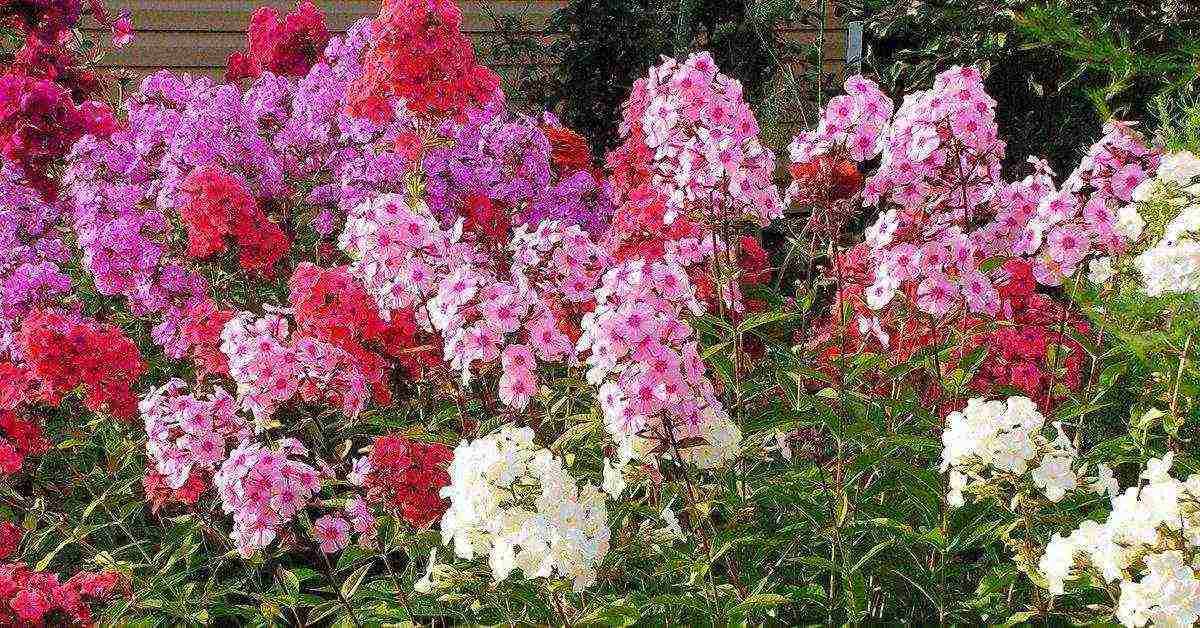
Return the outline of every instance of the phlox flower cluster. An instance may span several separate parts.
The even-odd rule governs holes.
[[[1057,534],[1052,538],[1039,565],[1039,571],[1046,578],[1053,593],[1062,594],[1065,582],[1077,578],[1085,571],[1095,572],[1104,582],[1120,584],[1116,618],[1127,626],[1190,626],[1200,621],[1200,502],[1200,474],[1194,474],[1182,481],[1170,476],[1173,453],[1163,458],[1150,460],[1141,478],[1147,481],[1119,492],[1116,486],[1111,486],[1112,511],[1104,521],[1087,521],[1068,535]]]
[[[351,525],[349,521],[343,517],[333,514],[327,514],[313,521],[313,535],[318,543],[318,549],[322,552],[328,554],[340,551],[349,545]]]
[[[359,279],[375,300],[384,319],[388,320],[393,312],[406,309],[414,312],[423,325],[429,326],[429,312],[423,307],[425,302],[435,294],[438,278],[449,273],[451,268],[469,264],[475,251],[461,240],[461,224],[450,230],[444,229],[426,205],[419,201],[411,203],[400,195],[384,195],[369,200],[353,210],[338,241],[339,247],[353,260],[349,271]]]
[[[356,367],[373,386],[376,399],[385,404],[389,396],[386,384],[391,361],[397,362],[408,374],[415,375],[438,362],[438,355],[431,339],[419,329],[411,308],[392,312],[387,321],[383,319],[374,301],[346,266],[322,268],[307,262],[300,262],[289,281],[289,301],[293,309],[297,335],[312,338],[336,346],[350,354],[356,362]]]
[[[684,318],[704,311],[682,266],[667,260],[651,263],[635,260],[608,270],[596,292],[596,310],[584,317],[578,349],[589,351],[587,381],[597,386],[606,427],[618,444],[623,463],[656,450],[679,456],[701,467],[712,467],[737,456],[742,433],[725,412],[706,373],[696,338]]]
[[[487,255],[483,249],[462,237],[462,221],[445,230],[425,206],[394,195],[381,197],[356,208],[338,242],[354,260],[349,270],[361,279],[386,316],[397,310],[410,309],[425,329],[439,334],[444,345],[444,360],[469,383],[476,365],[501,361],[504,368],[500,381],[500,400],[513,407],[524,408],[536,389],[536,360],[554,364],[574,357],[572,339],[563,329],[570,317],[563,314],[590,300],[601,266],[601,252],[582,228],[552,221],[543,223],[535,230],[517,229],[504,256]]]
[[[1105,135],[1092,146],[1058,191],[1043,198],[1028,225],[1023,239],[1024,249],[1018,246],[1017,253],[1033,255],[1035,277],[1044,285],[1058,285],[1094,253],[1110,256],[1124,252],[1134,235],[1121,215],[1120,208],[1131,201],[1134,190],[1144,183],[1154,171],[1161,157],[1159,149],[1149,144],[1130,124],[1115,121],[1105,124]]]
[[[969,231],[976,219],[985,218],[999,191],[1000,162],[1005,150],[995,125],[994,101],[985,93],[980,73],[973,68],[955,68],[939,74],[932,89],[909,95],[897,110],[885,139],[879,171],[867,181],[863,194],[865,204],[887,206],[864,235],[876,267],[873,282],[866,292],[866,304],[876,311],[888,305],[906,281],[916,286],[916,307],[938,317],[963,299],[972,313],[996,314],[999,302],[992,282],[979,270],[979,264],[990,252],[985,249],[994,243],[974,240]]]
[[[785,192],[786,205],[814,205],[822,202],[847,199],[861,188],[862,178],[855,165],[880,155],[895,105],[879,88],[875,81],[856,75],[847,79],[844,86],[845,94],[834,97],[823,111],[817,129],[800,133],[789,146],[790,170],[793,180]]]
[[[982,347],[986,353],[968,385],[974,391],[986,395],[1002,388],[1014,389],[1037,402],[1042,411],[1048,411],[1058,404],[1066,391],[1078,390],[1082,383],[1082,372],[1086,356],[1085,349],[1071,336],[1071,331],[1087,337],[1090,326],[1071,310],[1037,292],[1031,264],[1027,260],[1009,259],[995,275],[995,283],[1000,299],[1000,308],[995,320],[1002,324],[992,325],[986,318],[967,316],[956,326],[964,332],[962,342],[956,350],[956,358],[968,355]],[[1051,348],[1059,353],[1051,360]]]
[[[1200,176],[1200,158],[1187,151],[1164,156],[1152,179],[1135,190],[1133,201],[1140,203],[1151,203],[1159,207],[1165,207],[1170,218],[1163,228],[1160,238],[1137,256],[1134,263],[1143,280],[1145,293],[1151,297],[1169,293],[1192,293],[1200,291],[1200,185],[1197,181]],[[1147,221],[1138,213],[1138,205],[1130,205],[1122,208],[1121,213],[1132,227],[1127,233],[1133,240],[1140,237]]]
[[[64,582],[55,574],[31,569],[24,563],[0,563],[0,624],[12,626],[27,626],[58,625],[90,627],[94,625],[89,604],[104,601],[119,593],[123,587],[127,593],[128,585],[121,574],[112,571],[98,572],[79,572]]]
[[[218,490],[224,512],[233,516],[233,528],[230,536],[240,553],[247,557],[271,544],[282,529],[292,521],[296,514],[306,507],[320,487],[320,479],[317,470],[299,459],[308,454],[308,450],[295,439],[283,439],[273,449],[260,443],[245,442],[232,451],[214,476],[213,481]]]
[[[20,472],[27,457],[41,455],[49,449],[50,443],[44,434],[40,422],[30,413],[26,412],[27,404],[36,400],[38,383],[26,370],[9,362],[0,362],[0,473],[10,475]]]
[[[572,131],[565,129],[553,114],[544,113],[540,119],[507,112],[500,101],[483,108],[467,110],[463,120],[446,120],[438,126],[435,140],[418,155],[425,184],[425,198],[434,214],[444,223],[452,222],[456,215],[467,219],[466,230],[478,232],[499,243],[507,240],[511,223],[537,224],[543,220],[554,219],[583,226],[594,234],[605,227],[612,212],[609,187],[602,175],[587,168],[589,149]]]
[[[36,190],[47,200],[52,200],[58,193],[58,182],[51,169],[69,151],[72,144],[82,135],[111,133],[117,123],[110,107],[93,98],[100,90],[100,81],[95,72],[84,66],[83,56],[72,40],[71,30],[77,23],[81,14],[81,3],[77,0],[20,0],[0,3],[0,22],[15,28],[14,36],[24,40],[23,46],[8,60],[0,76],[0,153],[10,174],[16,172],[20,181]],[[90,0],[92,16],[101,23],[114,26],[101,0]]]
[[[461,267],[443,280],[428,305],[432,325],[441,333],[445,343],[445,357],[450,366],[459,370],[464,381],[471,379],[473,366],[500,360],[503,369],[498,383],[501,402],[518,409],[524,409],[537,388],[536,368],[539,362],[549,364],[575,361],[573,338],[579,335],[574,322],[589,301],[603,265],[600,250],[580,227],[551,221],[542,223],[534,231],[517,228],[510,245],[511,260],[507,277],[488,268]]]
[[[355,462],[353,480],[357,480],[366,490],[365,500],[367,504],[381,506],[414,527],[427,526],[439,519],[446,510],[446,504],[439,491],[451,481],[446,469],[453,456],[452,450],[442,444],[421,442],[397,435],[386,435],[375,438],[369,455]]]
[[[59,311],[48,310],[34,313],[25,319],[16,338],[17,351],[24,361],[24,366],[37,382],[40,398],[52,405],[59,405],[65,396],[79,389],[83,389],[83,402],[93,412],[104,412],[119,419],[131,420],[137,416],[137,399],[132,389],[146,368],[136,345],[114,326]]]
[[[75,145],[64,176],[83,262],[102,294],[126,296],[133,314],[159,318],[152,337],[173,357],[182,357],[188,350],[183,328],[188,310],[204,301],[207,283],[202,275],[169,252],[186,179],[200,168],[216,166],[244,185],[261,212],[237,212],[201,229],[211,250],[216,233],[248,239],[259,254],[249,260],[262,267],[271,262],[269,243],[282,244],[277,227],[260,216],[279,213],[293,225],[301,224],[294,204],[299,197],[313,213],[311,227],[324,237],[336,231],[341,216],[367,196],[402,185],[405,162],[386,148],[403,123],[386,127],[351,117],[344,109],[348,86],[361,70],[361,54],[368,45],[369,22],[362,20],[351,27],[344,37],[333,37],[322,55],[300,79],[267,72],[246,88],[164,71],[146,78],[126,103],[129,123],[110,137],[85,137]],[[193,215],[195,226],[205,224],[201,217]]]
[[[1025,475],[1050,500],[1056,502],[1079,485],[1079,477],[1073,468],[1078,454],[1058,423],[1054,425],[1055,439],[1045,437],[1046,421],[1034,402],[1024,397],[1010,397],[1006,401],[971,398],[963,410],[949,414],[943,436],[942,472],[949,471],[949,503],[956,507],[965,504],[963,490],[975,490],[1002,482],[1012,485],[1026,484]]]
[[[116,127],[114,115],[108,106],[97,101],[87,101],[76,105],[69,89],[51,80],[33,77],[15,72],[0,74],[0,155],[21,173],[23,182],[37,190],[48,200],[53,199],[58,193],[58,183],[49,171],[52,165],[65,156],[79,137],[90,134],[101,135],[111,133]]]
[[[245,78],[259,78],[264,71],[283,76],[304,76],[322,56],[330,38],[323,13],[310,1],[299,2],[296,10],[281,17],[275,7],[263,6],[256,9],[252,16],[248,32],[249,50],[229,55],[226,81],[235,81]]]
[[[927,201],[933,201],[930,211],[949,214],[952,221],[969,218],[972,211],[990,200],[995,191],[993,184],[999,177],[1000,161],[1004,154],[1004,142],[999,139],[994,114],[995,101],[985,93],[981,73],[973,67],[955,67],[937,75],[932,89],[909,94],[898,109],[883,143],[881,168],[868,182],[864,194],[865,202],[875,205],[889,201],[907,210],[920,210]],[[877,133],[878,118],[867,117],[868,128],[863,134]],[[881,240],[890,228],[886,223],[877,229]],[[881,95],[872,95],[871,102],[877,103]],[[861,90],[865,88],[856,83],[855,87]],[[840,106],[831,100],[830,106]]]
[[[170,489],[178,490],[185,486],[192,475],[197,474],[204,480],[211,477],[225,459],[229,448],[249,439],[253,435],[250,426],[237,413],[237,404],[233,396],[218,386],[210,396],[202,397],[186,393],[187,385],[181,380],[173,378],[164,385],[147,393],[139,404],[147,435],[147,453],[157,472]]]
[[[297,396],[309,403],[321,403],[341,410],[347,417],[354,418],[364,408],[371,391],[371,384],[357,367],[354,357],[336,346],[308,337],[301,337],[290,333],[287,319],[272,311],[259,318],[249,312],[242,312],[228,322],[222,333],[221,351],[228,358],[230,375],[237,385],[237,396],[240,407],[252,413],[258,432],[267,427],[277,409]]]
[[[0,325],[11,330],[18,325],[21,318],[32,310],[46,308],[71,290],[71,279],[60,268],[70,260],[70,253],[61,236],[62,205],[57,202],[45,202],[36,191],[17,183],[14,171],[6,167],[0,170],[0,321]],[[8,353],[7,343],[0,338],[0,356]]]
[[[775,164],[772,152],[762,146],[758,138],[759,127],[739,82],[719,72],[710,54],[697,52],[682,62],[668,57],[650,71],[649,76],[638,80],[625,107],[620,130],[625,142],[607,158],[617,196],[623,198],[642,185],[662,192],[666,198],[666,224],[681,216],[705,225],[727,224],[744,220],[763,226],[782,215],[782,202],[773,180]]]
[[[403,99],[408,109],[419,116],[436,119],[461,116],[468,107],[478,107],[503,96],[499,89],[499,78],[490,69],[477,64],[470,40],[460,31],[462,13],[452,0],[384,0],[379,15],[372,24],[372,46],[363,59],[363,73],[355,82],[350,94],[349,107],[356,115],[385,121],[395,114],[394,101]]]
[[[570,580],[576,592],[596,582],[596,567],[609,549],[610,536],[604,494],[590,483],[580,487],[551,452],[533,444],[533,430],[507,425],[498,432],[473,441],[464,441],[456,448],[449,468],[450,484],[441,490],[451,503],[441,521],[442,540],[446,545],[453,541],[456,556],[471,561],[477,554],[487,556],[495,580],[503,581],[517,568],[529,579],[558,576]]]
[[[240,265],[245,269],[267,277],[273,276],[275,263],[287,253],[290,245],[282,230],[268,219],[252,197],[244,181],[217,165],[208,165],[196,169],[184,179],[180,191],[179,215],[188,232],[188,253],[191,257],[202,259],[224,251],[228,238],[237,241]]]
[[[422,164],[426,179],[427,202],[438,217],[447,220],[456,215],[472,196],[481,195],[508,208],[515,209],[528,205],[545,189],[551,178],[549,140],[532,118],[493,109],[473,112],[461,124],[449,120],[439,127],[446,140],[445,146],[433,146],[425,154]]]
[[[881,166],[863,190],[864,204],[881,207],[879,218],[866,230],[865,243],[873,272],[862,296],[867,309],[879,311],[890,305],[898,294],[920,311],[938,318],[958,309],[995,317],[1002,305],[995,283],[997,274],[982,267],[985,260],[999,256],[1029,258],[1038,283],[1057,286],[1095,250],[1116,254],[1124,247],[1117,231],[1117,207],[1145,177],[1144,169],[1155,163],[1158,154],[1127,124],[1110,122],[1103,136],[1059,189],[1054,186],[1052,172],[1043,160],[1031,160],[1033,172],[1022,181],[1006,182],[999,173],[1005,147],[995,123],[995,101],[985,93],[980,73],[973,68],[953,68],[937,76],[933,89],[909,95],[896,111],[889,126],[881,127],[880,112],[889,111],[889,103],[864,80],[853,79],[847,83],[848,95],[831,102],[822,119],[822,129],[836,121],[834,140],[841,142],[881,138]],[[831,157],[819,130],[801,135],[793,147],[798,183],[812,168],[802,160],[812,155]],[[873,153],[848,147],[851,159]]]

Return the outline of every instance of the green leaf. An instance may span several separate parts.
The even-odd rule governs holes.
[[[342,596],[347,600],[351,600],[357,592],[372,565],[370,561],[360,567],[342,584],[341,591]]]

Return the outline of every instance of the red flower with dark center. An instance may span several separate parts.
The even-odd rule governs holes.
[[[368,502],[383,506],[415,527],[428,526],[445,512],[447,504],[439,495],[440,489],[451,482],[446,467],[454,455],[451,449],[439,443],[426,443],[395,435],[377,437],[369,457],[370,470],[365,479]]]
[[[248,34],[249,51],[232,54],[228,61],[226,80],[231,82],[247,78],[258,78],[265,70],[277,75],[294,76],[304,76],[322,56],[330,38],[324,15],[313,3],[306,0],[300,3],[295,11],[287,14],[281,19],[278,11],[272,6],[260,6],[252,16]]]
[[[384,0],[378,17],[374,22],[370,48],[364,59],[364,72],[350,89],[350,110],[352,114],[382,122],[393,115],[391,103],[396,99],[404,99],[412,112],[420,116],[436,118],[461,117],[467,107],[480,106],[498,97],[499,79],[491,70],[477,64],[470,40],[460,30],[462,14],[451,0]]]

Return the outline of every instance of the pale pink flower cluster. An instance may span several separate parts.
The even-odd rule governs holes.
[[[588,380],[599,388],[598,395],[607,428],[621,447],[621,458],[626,461],[654,449],[671,453],[678,446],[682,457],[707,468],[736,456],[741,435],[717,398],[692,330],[683,317],[704,312],[696,298],[695,289],[680,265],[667,260],[651,263],[635,259],[607,272],[596,294],[597,309],[584,317],[579,349],[590,350]]]
[[[305,401],[340,408],[347,417],[354,418],[364,407],[370,393],[370,385],[351,355],[339,347],[309,337],[289,338],[288,320],[275,310],[260,318],[249,312],[242,312],[227,323],[222,332],[221,351],[228,357],[231,377],[237,384],[237,394],[240,406],[254,415],[257,429],[265,428],[278,408],[298,395]]]
[[[907,96],[896,112],[891,129],[886,138],[879,169],[867,184],[864,193],[865,202],[874,205],[889,201],[906,209],[946,213],[958,220],[971,217],[971,211],[991,200],[1000,176],[1000,163],[1004,155],[1005,144],[999,137],[994,113],[995,101],[986,93],[979,70],[972,67],[955,67],[938,75],[932,89],[913,93]]]
[[[964,298],[971,312],[996,314],[1000,300],[991,280],[978,269],[986,253],[970,231],[977,220],[990,218],[1002,187],[1000,168],[1005,146],[998,136],[994,113],[995,101],[986,94],[978,69],[957,67],[938,75],[932,89],[910,94],[900,106],[885,139],[879,171],[867,182],[863,195],[865,204],[887,207],[866,231],[865,238],[875,262],[874,282],[866,291],[867,306],[877,310],[889,304],[904,282],[916,284],[916,307],[932,315],[941,315]]]
[[[428,327],[428,312],[421,306],[436,293],[438,281],[452,269],[470,262],[470,247],[461,241],[462,233],[461,221],[449,230],[443,228],[424,203],[410,203],[400,195],[383,195],[366,201],[352,211],[338,240],[339,247],[354,260],[350,267],[351,273],[358,277],[378,304],[385,320],[395,311],[412,308],[419,319]]]
[[[569,303],[581,303],[591,300],[603,270],[611,263],[605,251],[580,226],[556,221],[544,221],[532,229],[526,225],[517,226],[514,230],[510,246],[512,253],[512,276],[521,278],[542,295]]]
[[[147,452],[156,469],[172,489],[178,489],[186,483],[193,468],[213,473],[224,460],[229,446],[248,440],[252,434],[250,427],[237,413],[236,400],[222,388],[218,388],[206,398],[186,393],[187,384],[178,378],[173,378],[163,386],[149,392],[140,402],[139,409],[143,418],[147,435]]]
[[[864,204],[881,208],[879,218],[865,230],[865,241],[873,269],[872,282],[865,290],[864,303],[875,311],[886,307],[902,292],[918,310],[939,317],[957,306],[978,314],[997,315],[1003,304],[994,282],[1003,278],[1000,270],[983,268],[984,262],[994,257],[1028,257],[1038,282],[1055,286],[1074,273],[1094,250],[1113,255],[1125,248],[1118,229],[1117,211],[1157,163],[1158,152],[1128,125],[1114,121],[1061,188],[1054,187],[1053,173],[1044,161],[1031,159],[1032,173],[1020,182],[1006,182],[999,173],[1005,150],[995,122],[995,101],[986,94],[978,69],[957,67],[939,74],[932,89],[908,95],[886,129],[878,115],[890,109],[868,81],[854,78],[847,82],[848,95],[832,100],[818,131],[800,135],[793,146],[794,160],[815,155],[836,142],[848,142],[852,159],[869,153],[855,150],[854,143],[883,135],[880,168],[863,189]]]
[[[353,212],[339,241],[343,249],[355,259],[350,268],[385,312],[410,307],[425,330],[441,334],[446,362],[460,373],[464,384],[472,380],[476,365],[500,361],[503,368],[499,383],[500,401],[519,410],[525,408],[537,389],[537,362],[556,363],[575,360],[573,341],[562,329],[571,319],[567,311],[589,300],[605,262],[601,249],[581,227],[547,220],[532,230],[524,226],[517,227],[510,243],[511,257],[501,260],[462,236],[461,223],[446,230],[423,205],[412,204],[398,196],[387,196],[365,203]]]
[[[695,53],[684,61],[668,58],[635,83],[621,127],[622,136],[643,144],[650,161],[651,186],[662,191],[667,198],[669,223],[677,216],[685,216],[707,224],[719,224],[746,219],[763,226],[782,215],[782,203],[774,181],[775,157],[758,139],[759,125],[745,98],[741,83],[720,73],[710,53]]]
[[[310,501],[320,486],[319,474],[312,466],[296,459],[309,453],[297,440],[282,439],[274,450],[259,443],[246,443],[233,450],[214,478],[224,511],[233,516],[233,528],[230,536],[243,556],[248,556],[272,543],[280,530],[288,524]],[[317,536],[324,546],[326,539]]]
[[[1043,198],[1028,228],[1027,247],[1016,252],[1034,256],[1034,274],[1038,281],[1046,285],[1060,285],[1063,279],[1072,275],[1093,251],[1112,256],[1125,251],[1132,234],[1122,233],[1118,218],[1119,209],[1131,201],[1135,189],[1154,174],[1161,158],[1161,151],[1151,145],[1128,123],[1114,121],[1106,124],[1104,136],[1091,147],[1078,166],[1058,191]]]
[[[860,75],[856,75],[847,79],[844,85],[845,94],[832,98],[827,105],[816,130],[803,132],[797,136],[789,147],[789,155],[793,163],[807,163],[819,157],[836,153],[856,162],[863,162],[878,156],[883,147],[884,134],[889,127],[895,104],[879,88],[877,83]]]
[[[538,361],[549,364],[574,361],[576,356],[571,337],[564,332],[564,326],[573,324],[572,309],[591,298],[604,262],[601,250],[580,227],[547,220],[531,231],[524,227],[517,227],[510,245],[512,256],[507,279],[501,279],[490,269],[462,266],[440,282],[437,293],[428,305],[433,326],[443,335],[446,361],[462,373],[464,382],[470,379],[472,365],[500,360],[503,368],[499,383],[500,400],[511,407],[523,409],[536,390]]]

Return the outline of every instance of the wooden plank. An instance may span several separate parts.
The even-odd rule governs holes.
[[[189,32],[155,31],[137,33],[132,43],[106,57],[103,62],[104,67],[146,68],[163,67],[177,67],[210,68],[223,67],[229,55],[246,47],[245,34],[238,32]],[[473,37],[480,60],[486,65],[495,65],[501,61],[488,51],[494,43],[495,32],[477,34]],[[845,31],[826,32],[825,45],[825,58],[829,60],[842,59],[845,47]],[[788,38],[797,44],[811,44],[817,40],[817,33],[791,33]],[[552,59],[547,55],[544,65],[552,64]]]

